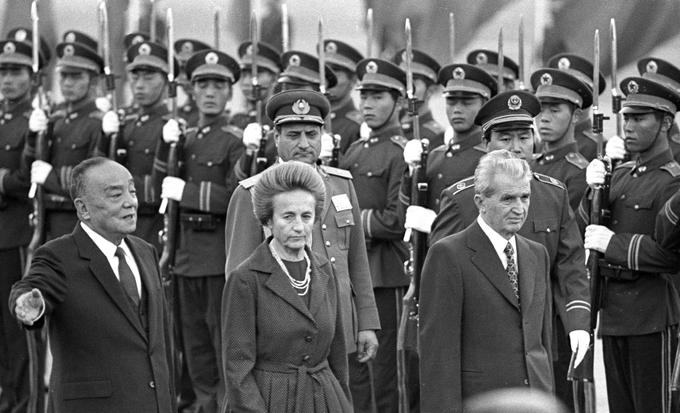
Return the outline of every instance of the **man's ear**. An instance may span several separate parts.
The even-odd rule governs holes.
[[[482,195],[480,194],[475,194],[474,197],[474,202],[478,210],[478,211],[483,212],[484,204],[484,199]]]
[[[81,219],[85,221],[90,219],[90,215],[86,204],[82,199],[83,198],[75,198],[74,203],[78,217]]]
[[[671,129],[673,122],[674,118],[669,115],[664,115],[664,116],[662,120],[662,127],[665,132],[667,132]]]
[[[581,108],[575,107],[574,111],[573,111],[571,123],[573,124],[577,124],[581,118],[583,111]]]

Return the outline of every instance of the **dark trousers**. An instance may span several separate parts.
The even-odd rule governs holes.
[[[357,361],[357,352],[348,355],[349,379],[349,385],[354,409],[354,413],[374,413],[373,402],[373,396],[370,371],[368,363],[361,363]]]
[[[21,278],[23,269],[22,253],[21,248],[4,249],[0,250],[0,386],[1,390],[0,397],[0,413],[8,412],[17,413],[26,411],[29,394],[29,361],[26,334],[12,314],[7,305],[12,284]]]
[[[376,333],[379,343],[379,348],[376,358],[372,361],[373,371],[373,386],[378,413],[391,413],[398,412],[398,393],[396,348],[398,321],[398,313],[402,306],[402,299],[405,288],[400,287],[396,288],[374,288],[374,294],[382,329]]]
[[[224,274],[214,276],[202,277],[177,277],[178,287],[178,297],[180,309],[180,320],[179,324],[182,330],[184,354],[196,398],[196,402],[202,413],[218,412],[218,404],[223,398],[225,391],[224,380],[221,373],[221,340],[220,317],[222,292],[225,284]]]
[[[609,408],[611,412],[622,413],[639,413],[656,412],[663,413],[668,411],[669,389],[670,374],[677,341],[675,337],[676,328],[669,328],[662,332],[637,336],[603,336],[603,354],[607,386]]]
[[[561,320],[556,318],[553,328],[553,332],[556,338],[556,343],[557,359],[553,361],[553,365],[555,388],[555,394],[565,405],[570,411],[574,411],[574,404],[573,397],[572,382],[567,380],[567,376],[571,354],[571,348],[568,336]]]

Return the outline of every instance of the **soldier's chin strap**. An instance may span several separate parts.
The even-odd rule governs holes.
[[[386,119],[382,124],[375,128],[370,128],[373,130],[380,130],[388,123],[389,123],[397,108],[398,104],[398,99],[394,101],[393,107],[389,115]]]

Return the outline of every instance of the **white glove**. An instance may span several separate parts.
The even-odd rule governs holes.
[[[587,249],[591,249],[603,253],[605,253],[606,250],[614,233],[608,228],[604,226],[598,225],[587,225],[584,238],[584,247]]]
[[[176,201],[181,201],[184,189],[186,182],[180,178],[167,176],[163,179],[162,184],[161,198],[164,198]]]
[[[591,161],[586,170],[586,181],[588,185],[592,187],[596,185],[604,184],[605,179],[606,169],[604,163],[598,159],[595,159]]]
[[[612,136],[607,140],[605,148],[605,154],[611,159],[623,159],[626,154],[625,144],[623,139],[621,137],[614,135],[616,136]]]
[[[414,230],[429,234],[431,231],[432,224],[436,217],[436,213],[433,210],[419,206],[409,206],[406,211],[405,228],[410,228]]]
[[[577,367],[583,360],[588,350],[590,343],[590,335],[587,331],[583,330],[575,330],[570,332],[569,331],[569,336],[572,353],[576,353],[576,359],[575,357],[574,367]]]
[[[443,139],[444,145],[448,146],[449,144],[453,139],[454,135],[454,131],[452,127],[450,126],[448,126],[445,130]]]
[[[162,135],[164,142],[169,143],[167,144],[178,142],[180,137],[181,133],[180,127],[178,121],[174,119],[170,119],[164,124],[162,131]]]
[[[335,141],[337,138],[338,142],[341,138],[340,135],[335,135],[333,136],[325,132],[321,135],[321,147],[320,151],[319,158],[332,158],[332,152],[335,146]]]
[[[98,110],[104,113],[110,111],[112,106],[110,101],[108,98],[104,97],[97,97],[95,100],[95,104]]]
[[[15,303],[15,315],[19,321],[27,325],[33,325],[35,321],[43,315],[45,308],[44,299],[41,292],[37,288],[33,288],[31,291],[24,293],[18,297]]]
[[[422,145],[420,141],[415,139],[407,141],[403,153],[404,161],[410,166],[408,167],[413,167],[421,161],[422,149]]]
[[[369,137],[372,130],[367,124],[366,122],[362,122],[360,126],[360,132],[359,130],[360,135],[360,139],[361,138],[367,139]]]
[[[39,160],[35,160],[32,164],[31,169],[31,182],[40,185],[44,184],[48,176],[53,169],[52,165],[44,161]]]
[[[119,132],[120,123],[118,115],[112,111],[107,111],[104,115],[102,119],[102,130],[106,135],[111,134]]]
[[[34,109],[31,113],[29,120],[29,127],[30,131],[36,133],[43,132],[47,129],[48,123],[48,119],[45,113],[42,109]]]
[[[246,126],[243,132],[243,143],[246,148],[251,150],[255,150],[259,149],[260,143],[262,136],[262,130],[261,126],[257,123],[251,123]]]

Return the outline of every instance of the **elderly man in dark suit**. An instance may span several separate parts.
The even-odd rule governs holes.
[[[526,219],[530,200],[532,175],[527,163],[506,150],[498,150],[483,156],[475,172],[475,203],[479,211],[479,218],[462,232],[444,238],[432,246],[425,261],[421,286],[420,315],[421,365],[421,412],[460,412],[465,399],[476,394],[507,387],[529,387],[549,392],[554,388],[551,353],[551,294],[549,276],[549,258],[545,247],[517,234]]]
[[[73,171],[70,192],[80,221],[72,233],[49,242],[37,250],[28,275],[14,285],[10,297],[10,306],[18,320],[29,328],[37,328],[47,323],[54,362],[50,383],[49,402],[54,413],[70,412],[97,413],[146,412],[168,413],[174,410],[168,313],[161,286],[156,253],[151,245],[136,237],[130,235],[136,228],[137,201],[133,177],[122,165],[107,159],[98,157],[82,161]]]

